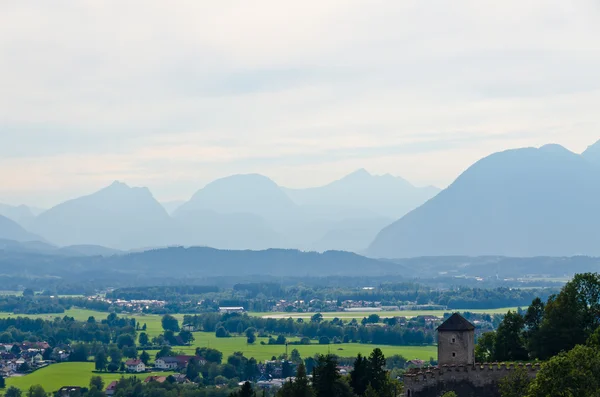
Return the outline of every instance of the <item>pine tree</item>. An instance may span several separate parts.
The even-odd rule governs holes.
[[[367,389],[369,382],[368,375],[369,377],[369,361],[359,353],[354,363],[354,368],[350,374],[350,385],[355,393],[359,396],[363,396]]]

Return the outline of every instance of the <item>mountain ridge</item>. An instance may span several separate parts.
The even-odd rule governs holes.
[[[495,255],[526,257],[541,256],[599,255],[600,249],[594,248],[600,236],[595,226],[600,222],[600,216],[596,215],[595,204],[600,198],[600,171],[580,155],[571,152],[559,145],[545,145],[539,148],[524,148],[495,153],[478,161],[457,178],[450,186],[435,197],[382,230],[368,249],[368,254],[375,257],[401,257],[467,255],[472,256]]]

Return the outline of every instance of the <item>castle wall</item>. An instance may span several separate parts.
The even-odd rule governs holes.
[[[530,364],[525,365],[521,364],[517,366],[509,364],[486,364],[446,366],[431,369],[414,371],[405,375],[404,379],[405,397],[440,397],[444,392],[451,391],[457,392],[458,397],[499,397],[498,383],[518,367],[525,368],[532,379],[535,377],[539,368],[539,364],[534,365]]]
[[[475,331],[438,331],[438,363],[440,366],[447,365],[471,365],[475,363],[474,353],[475,343]]]

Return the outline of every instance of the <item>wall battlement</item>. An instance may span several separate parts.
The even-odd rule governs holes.
[[[439,367],[412,370],[405,374],[404,379],[405,389],[407,397],[412,397],[436,395],[439,390],[451,390],[458,385],[468,385],[474,389],[487,390],[491,393],[497,388],[498,382],[507,376],[517,368],[525,369],[531,378],[535,378],[540,368],[540,364],[486,363],[479,363],[474,365],[446,365]]]

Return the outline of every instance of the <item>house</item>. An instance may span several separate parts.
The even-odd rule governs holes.
[[[43,361],[43,355],[39,353],[32,357],[32,362],[35,363],[39,363]]]
[[[245,311],[246,310],[242,307],[219,307],[219,312],[223,314],[236,313],[244,313]]]
[[[127,371],[127,372],[138,373],[145,372],[146,370],[145,364],[140,360],[138,359],[133,359],[131,360],[127,360],[125,364]]]
[[[0,376],[4,378],[7,378],[11,376],[14,372],[10,367],[6,366],[0,369]]]
[[[13,372],[16,372],[18,370],[18,366],[19,366],[16,361],[17,360],[14,360],[9,362],[5,365]]]
[[[155,369],[164,370],[168,371],[171,370],[176,370],[185,368],[190,360],[194,357],[192,356],[176,356],[174,357],[164,357],[160,358],[155,361]]]
[[[176,375],[172,375],[175,380],[176,383],[181,384],[191,383],[190,380],[187,379],[186,375],[182,374],[174,374]]]
[[[112,381],[107,387],[105,391],[106,396],[110,397],[114,395],[118,382],[116,381]]]
[[[182,330],[185,331],[192,332],[196,332],[198,330],[197,327],[191,324],[185,324],[182,326]]]
[[[78,386],[65,386],[58,390],[58,396],[63,397],[74,397],[81,396],[82,392],[82,388]]]
[[[144,381],[144,383],[148,383],[153,382],[163,383],[166,381],[167,377],[163,376],[148,376]]]
[[[175,370],[178,368],[179,364],[177,360],[173,357],[164,357],[162,358],[156,359],[154,365],[155,369],[168,371],[169,370]]]
[[[406,362],[406,367],[411,368],[423,368],[425,365],[425,361],[423,360],[415,359]]]

